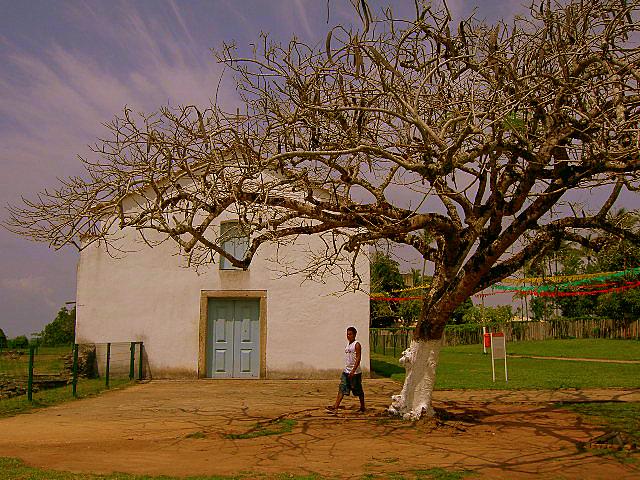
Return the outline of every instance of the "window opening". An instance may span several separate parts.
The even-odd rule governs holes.
[[[236,221],[226,222],[220,224],[220,239],[223,250],[238,259],[242,259],[246,255],[249,245],[249,239],[248,235],[244,230],[240,223]],[[228,259],[221,255],[220,256],[220,269],[225,270],[239,270]]]

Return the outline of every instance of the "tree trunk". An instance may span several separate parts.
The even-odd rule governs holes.
[[[404,351],[399,361],[406,368],[406,375],[404,385],[400,394],[392,396],[392,403],[389,409],[390,413],[401,416],[407,420],[418,420],[424,413],[428,416],[434,416],[434,411],[431,404],[437,364],[442,342],[441,338],[438,340],[412,340],[409,348]]]

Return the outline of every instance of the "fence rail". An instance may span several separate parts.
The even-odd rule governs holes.
[[[503,324],[486,324],[487,331],[501,331],[505,333],[506,340],[510,342],[533,340],[542,340],[558,338],[590,338],[631,339],[640,340],[640,321],[628,322],[622,322],[610,319],[563,319],[545,322],[514,322]],[[398,327],[396,328],[373,328],[369,329],[370,337],[370,348],[372,352],[397,355],[407,348],[410,343],[414,328],[408,327]],[[447,346],[481,343],[483,334],[482,325],[476,324],[446,326],[443,338],[443,344]]]
[[[116,342],[114,343],[78,344],[56,347],[32,346],[23,350],[9,349],[0,350],[0,400],[27,394],[28,401],[33,401],[33,394],[53,388],[71,387],[73,396],[77,396],[79,384],[83,384],[84,379],[95,381],[100,380],[108,388],[112,379],[142,380],[145,376],[144,348],[142,342]]]

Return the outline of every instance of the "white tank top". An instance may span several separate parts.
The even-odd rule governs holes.
[[[356,346],[359,342],[355,341],[352,343],[347,345],[345,349],[345,364],[346,366],[344,372],[349,373],[351,372],[356,361]],[[354,373],[358,374],[362,372],[359,364],[358,367]]]

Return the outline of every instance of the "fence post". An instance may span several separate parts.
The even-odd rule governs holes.
[[[29,353],[28,376],[28,383],[27,387],[28,401],[32,402],[33,390],[33,372],[34,362],[35,346],[31,345],[29,349]]]
[[[138,376],[138,380],[142,380],[143,376],[143,342],[139,342],[139,361],[138,370],[139,368]]]
[[[396,357],[396,353],[397,335],[397,331],[394,331],[393,334],[393,354],[394,358]]]
[[[72,393],[73,397],[77,397],[77,391],[78,369],[78,355],[79,345],[74,342],[73,351],[73,357],[72,380]]]
[[[109,388],[109,378],[110,358],[110,351],[111,343],[107,343],[106,357],[106,361],[105,376],[106,377],[105,384],[106,387]]]
[[[133,380],[134,376],[134,371],[135,351],[135,342],[131,342],[130,347],[130,360],[129,377],[129,381]]]

